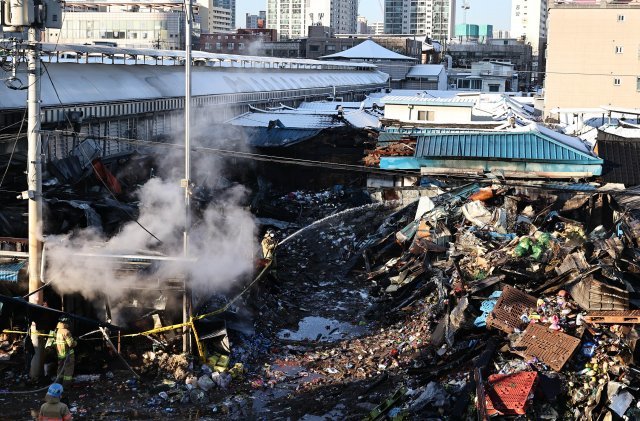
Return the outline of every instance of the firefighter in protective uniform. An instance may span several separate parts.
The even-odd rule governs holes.
[[[41,406],[37,421],[72,421],[72,416],[68,407],[68,406],[60,401],[63,390],[63,386],[58,383],[54,383],[49,386],[45,399],[45,403]]]
[[[66,316],[62,316],[57,324],[55,336],[55,343],[58,360],[58,368],[57,379],[62,381],[63,386],[67,387],[72,383],[75,363],[75,358],[74,349],[77,343],[70,330],[70,319]]]
[[[275,238],[275,233],[272,229],[268,229],[263,238],[261,244],[263,254],[263,258],[266,259],[273,260],[274,256],[274,251],[277,244],[277,240]]]

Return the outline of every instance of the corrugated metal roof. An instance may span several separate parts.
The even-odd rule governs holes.
[[[59,43],[42,43],[42,50],[47,53],[64,52],[72,52],[86,54],[122,55],[137,56],[148,56],[148,57],[184,59],[186,55],[185,51],[179,50],[169,50],[115,47],[96,45],[68,44]],[[374,68],[376,65],[365,63],[341,62],[332,61],[330,64],[325,61],[305,59],[285,58],[257,56],[238,55],[211,53],[200,51],[192,51],[192,58],[204,60],[234,62],[276,63],[288,67],[294,67],[291,65],[297,65],[320,66],[325,67],[328,65],[348,68],[361,67]]]
[[[620,207],[627,211],[640,211],[640,186],[636,186],[638,187],[629,188],[618,193],[611,194],[615,200]]]
[[[443,98],[426,96],[426,93],[425,96],[402,96],[388,95],[381,100],[385,104],[413,105],[440,106],[465,107],[473,107],[476,101],[475,100],[462,97]]]
[[[404,128],[390,127],[385,129],[385,131],[380,133],[377,140],[378,144],[397,141],[403,138],[412,137],[416,138],[422,135],[446,133],[478,133],[478,129],[466,129],[444,128]]]
[[[469,133],[444,133],[423,135],[418,137],[415,155],[418,158],[440,158],[445,157],[475,159],[506,159],[512,161],[589,163],[596,164],[604,162],[592,154],[586,153],[558,140],[544,135],[536,130],[527,132],[491,132]]]
[[[271,121],[279,121],[284,128],[321,129],[335,127],[341,127],[346,124],[342,121],[338,120],[335,116],[331,115],[276,112],[267,113],[257,112],[250,112],[237,117],[227,122],[229,124],[247,127],[268,127]]]
[[[437,64],[425,64],[423,65],[416,65],[411,68],[408,73],[406,77],[438,77],[444,70],[444,66]]]
[[[631,140],[636,140],[640,139],[640,128],[627,127],[615,126],[604,126],[600,128],[600,130],[607,133]]]
[[[251,147],[287,147],[310,139],[319,134],[323,130],[319,129],[301,129],[281,128],[277,127],[269,129],[264,127],[244,127],[244,133]]]
[[[303,102],[297,108],[303,110],[326,111],[332,111],[337,110],[339,106],[342,106],[344,110],[349,109],[372,108],[376,104],[380,106],[383,105],[380,97],[374,98],[368,97],[363,100],[364,101],[358,102],[325,101]]]
[[[358,128],[378,128],[380,124],[379,117],[372,114],[364,110],[359,110],[357,111],[345,112],[344,117],[347,122],[351,125]]]
[[[55,91],[48,77],[42,78],[42,106],[46,107],[64,104],[80,104],[176,97],[184,97],[184,69],[180,66],[153,66],[139,65],[135,66],[64,63],[49,63],[46,70],[55,85]],[[303,89],[325,89],[331,86],[342,87],[375,84],[382,84],[387,80],[388,76],[379,72],[340,70],[299,70],[279,69],[267,70],[255,68],[247,68],[240,72],[229,69],[196,66],[192,70],[192,96],[243,93],[298,90]],[[25,108],[27,90],[12,90],[0,82],[0,108]],[[26,73],[19,71],[18,76],[26,85]],[[8,73],[0,69],[0,78],[9,77]]]

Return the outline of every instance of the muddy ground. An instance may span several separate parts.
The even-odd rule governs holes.
[[[361,419],[396,390],[401,377],[406,383],[408,370],[419,370],[418,358],[428,341],[428,330],[432,323],[432,304],[423,299],[400,308],[380,295],[379,287],[361,277],[365,267],[360,252],[366,245],[403,226],[400,216],[387,219],[395,210],[393,205],[372,204],[354,207],[354,199],[343,192],[334,195],[326,192],[320,196],[312,193],[282,199],[295,201],[301,210],[295,226],[279,231],[280,244],[274,269],[246,298],[242,305],[253,318],[245,321],[243,332],[231,332],[231,365],[240,361],[245,369],[225,388],[214,387],[198,402],[184,387],[184,380],[175,380],[169,372],[149,371],[138,382],[115,358],[106,356],[104,363],[89,372],[100,375],[100,380],[75,384],[65,395],[76,419],[298,419],[309,420],[332,419]],[[32,419],[45,394],[41,393],[0,394],[1,419]],[[7,391],[29,391],[47,383],[29,384],[25,377],[18,377],[21,368],[18,361],[14,367],[6,366],[0,376],[0,389]],[[130,363],[138,370],[140,359],[138,354]],[[87,373],[87,368],[78,363],[77,373]],[[191,365],[193,373],[199,374],[199,363]],[[420,374],[412,376],[420,383]],[[297,233],[298,228],[311,226]]]

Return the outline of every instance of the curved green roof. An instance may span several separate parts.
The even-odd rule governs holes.
[[[424,159],[437,158],[479,159],[539,162],[553,162],[602,164],[603,160],[588,152],[587,150],[551,137],[536,131],[516,132],[437,133],[418,135],[415,157]]]

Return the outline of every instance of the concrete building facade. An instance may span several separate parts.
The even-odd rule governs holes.
[[[234,33],[225,32],[221,33],[201,34],[199,41],[199,50],[214,53],[242,55],[258,55],[263,49],[264,42],[272,42],[277,40],[277,34],[275,30],[263,29],[239,29]]]
[[[234,29],[236,26],[236,0],[210,0],[211,4],[211,7],[219,8],[223,8],[229,10],[231,15],[231,29]]]
[[[357,33],[358,0],[267,0],[267,27],[278,31],[281,40],[298,39],[308,36],[308,26],[324,26],[331,27],[334,33]]]
[[[533,58],[532,69],[533,73],[532,81],[540,82],[544,79],[545,61],[545,51],[547,39],[547,21],[548,13],[547,11],[549,0],[512,0],[511,21],[510,35],[531,45]]]
[[[208,9],[208,19],[207,32],[210,33],[225,32],[223,31],[229,32],[233,30],[233,16],[230,9],[219,7],[212,7]]]
[[[79,44],[90,44],[137,48],[176,49],[184,49],[184,22],[183,3],[179,1],[168,1],[141,3],[127,0],[113,2],[82,0],[65,2],[62,29],[48,29],[43,32],[43,41],[47,42]],[[194,5],[194,12],[196,16],[194,23],[194,33],[197,37],[200,33],[200,9],[198,5]]]
[[[518,89],[518,74],[514,70],[514,64],[503,62],[484,61],[472,63],[470,71],[466,70],[454,69],[449,72],[448,77],[448,81],[451,88],[457,90],[469,91],[492,92],[511,92]]]
[[[558,117],[553,109],[564,108],[594,108],[602,106],[629,107],[637,109],[640,105],[640,68],[638,40],[638,28],[640,28],[640,1],[632,0],[624,4],[603,2],[564,4],[552,4],[549,10],[549,26],[546,71],[544,116],[554,118]]]
[[[455,26],[456,0],[385,0],[384,30],[386,34],[409,34],[426,35],[433,39],[445,44],[454,36]]]
[[[357,19],[357,34],[368,34],[370,33],[370,29],[368,25],[368,21],[366,17],[362,16],[358,16]]]
[[[372,22],[370,23],[369,24],[370,32],[368,33],[375,35],[381,35],[385,34],[384,29],[384,22]]]
[[[407,123],[470,123],[473,118],[472,112],[475,100],[471,99],[454,97],[455,98],[434,98],[426,95],[422,96],[396,96],[390,95],[383,98],[384,107],[384,118],[390,120],[395,120]]]
[[[543,47],[547,37],[547,0],[512,0],[511,11],[511,27],[510,31],[511,37],[524,39],[524,41],[531,44],[534,56],[538,56],[542,47]]]
[[[516,71],[530,73],[532,60],[532,51],[531,46],[519,41],[512,39],[490,39],[484,44],[475,43],[471,42],[467,43],[455,43],[449,45],[447,52],[452,58],[454,68],[470,68],[473,62],[478,62],[487,61],[508,62],[514,64]]]

